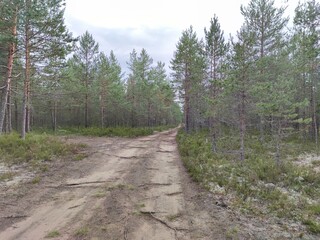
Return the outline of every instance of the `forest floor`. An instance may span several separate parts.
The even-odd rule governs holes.
[[[117,239],[162,240],[179,239],[183,240],[198,239],[292,239],[288,233],[278,225],[258,218],[245,216],[228,208],[223,202],[217,201],[217,196],[212,195],[202,188],[190,178],[179,157],[175,137],[178,131],[174,129],[149,136],[131,139],[123,138],[113,138],[70,136],[62,138],[69,143],[80,143],[88,145],[85,152],[86,157],[79,161],[67,161],[61,160],[53,161],[48,169],[35,178],[33,173],[27,172],[21,168],[17,178],[0,184],[0,239],[6,240],[69,239]]]

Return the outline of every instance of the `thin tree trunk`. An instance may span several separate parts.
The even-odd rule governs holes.
[[[11,94],[12,88],[10,83],[10,85],[9,92],[7,102],[7,114],[6,112],[7,118],[7,127],[8,133],[12,132],[12,101]]]
[[[27,121],[27,115],[28,95],[28,91],[30,79],[30,60],[29,31],[29,24],[28,19],[25,24],[25,73],[24,86],[23,90],[22,107],[21,129],[21,139],[25,139],[26,132],[27,128],[26,129]],[[30,2],[30,0],[26,1],[27,8],[29,8]]]
[[[245,140],[244,141],[245,137],[246,125],[245,118],[245,94],[242,90],[241,94],[240,105],[239,117],[240,127],[240,160],[243,161],[245,160],[245,144],[244,146]]]
[[[9,46],[8,58],[7,65],[7,76],[3,90],[1,96],[2,96],[1,103],[2,103],[0,109],[0,135],[1,135],[3,128],[4,121],[6,112],[9,95],[11,88],[12,73],[13,67],[14,57],[16,49],[16,45],[14,41],[12,41]],[[13,25],[11,31],[13,39],[17,34],[17,9],[16,7],[16,11],[14,14],[14,18]]]
[[[29,76],[28,80],[27,85],[27,95],[26,100],[27,98],[26,105],[26,133],[30,132],[31,130],[31,119],[32,115],[31,108],[31,97],[30,92],[31,94],[30,87],[31,82],[30,80],[30,76]],[[29,61],[29,75],[30,75],[30,59]],[[30,58],[30,52],[29,54],[29,60]]]
[[[88,128],[89,127],[88,120],[89,111],[88,108],[88,93],[86,93],[85,98],[85,128]]]
[[[14,102],[14,109],[15,125],[15,130],[18,131],[18,122],[19,124],[18,115],[18,104],[17,97],[15,97]],[[18,85],[16,82],[16,87],[17,89],[17,85]]]
[[[57,102],[58,101],[54,100],[53,107],[51,111],[52,123],[52,128],[55,133],[57,129]]]
[[[281,161],[280,155],[281,153],[281,141],[282,137],[281,135],[282,131],[281,126],[281,122],[280,117],[277,122],[278,127],[277,125],[276,143],[276,151],[275,158],[277,165],[280,165]]]
[[[312,95],[312,107],[313,107],[312,111],[313,117],[312,115],[313,122],[312,120],[313,124],[313,128],[315,140],[315,142],[318,150],[318,129],[317,124],[318,126],[317,121],[317,114],[316,110],[317,112],[316,105],[317,105],[316,98],[316,94],[317,88],[316,90],[316,85],[313,80]]]

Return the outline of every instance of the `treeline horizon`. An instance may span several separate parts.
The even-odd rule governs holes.
[[[319,114],[318,92],[319,66],[319,3],[313,0],[297,4],[292,28],[288,27],[288,18],[284,17],[285,7],[276,8],[272,0],[251,0],[247,6],[241,6],[240,10],[245,20],[236,35],[226,40],[217,15],[213,15],[208,28],[204,28],[204,39],[199,40],[192,26],[184,31],[176,45],[176,50],[170,63],[171,75],[167,75],[164,63],[160,62],[154,63],[152,58],[144,48],[139,52],[133,49],[127,62],[129,72],[126,77],[113,51],[106,53],[99,51],[99,45],[88,31],[75,39],[66,27],[63,19],[65,0],[44,0],[40,3],[29,0],[6,0],[1,2],[0,42],[1,84],[0,132],[9,132],[13,129],[20,131],[22,137],[33,128],[43,127],[52,128],[75,126],[79,127],[100,126],[153,126],[165,124],[174,125],[181,121],[180,105],[183,107],[183,119],[185,130],[189,133],[206,128],[210,130],[210,136],[213,151],[217,151],[216,143],[218,138],[224,136],[224,127],[235,129],[234,135],[239,137],[240,158],[245,159],[245,138],[248,131],[258,132],[260,142],[272,134],[279,150],[282,138],[294,133],[306,139],[311,139],[318,142]]]
[[[128,76],[124,76],[121,66],[112,50],[108,53],[99,51],[99,45],[88,31],[75,39],[66,27],[64,20],[64,9],[66,4],[64,0],[45,0],[41,1],[21,0],[5,0],[0,3],[0,30],[1,34],[0,43],[0,88],[0,133],[16,130],[21,132],[21,137],[25,139],[25,134],[34,128],[51,128],[55,130],[59,127],[121,126],[142,127],[149,127],[161,125],[176,125],[181,122],[181,110],[175,99],[175,94],[166,72],[164,63],[160,62],[154,63],[152,58],[144,48],[139,52],[133,49],[127,61],[129,71]]]

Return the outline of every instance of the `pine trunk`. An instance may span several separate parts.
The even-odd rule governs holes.
[[[52,122],[52,128],[55,133],[57,129],[57,102],[55,99],[53,105],[51,112]]]
[[[88,121],[89,123],[88,118],[89,113],[88,106],[88,95],[86,92],[85,99],[85,128],[88,128],[89,126],[89,124]]]
[[[14,57],[16,49],[16,46],[14,41],[12,41],[9,46],[8,58],[7,65],[7,75],[4,87],[2,90],[2,95],[0,113],[0,136],[3,130],[4,121],[9,97],[11,88],[12,73],[13,67]],[[17,8],[14,17],[13,25],[11,31],[13,37],[17,36]]]
[[[22,107],[21,129],[21,138],[25,140],[26,131],[28,130],[27,125],[28,118],[27,115],[28,115],[27,111],[28,99],[29,99],[28,95],[30,78],[30,60],[29,31],[29,22],[27,21],[25,25],[25,73],[24,86],[23,90]],[[28,0],[27,3],[27,7],[28,7],[30,3]]]
[[[12,132],[12,106],[11,89],[11,83],[10,85],[9,92],[7,102],[7,113],[6,111],[7,119],[7,131],[8,133]]]
[[[245,137],[246,126],[245,119],[245,94],[242,90],[241,94],[239,114],[240,130],[240,160],[243,161],[245,160],[245,145],[244,147]]]

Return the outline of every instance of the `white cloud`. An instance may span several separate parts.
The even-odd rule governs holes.
[[[215,14],[218,16],[221,27],[227,37],[230,33],[234,35],[243,23],[243,17],[241,16],[240,9],[241,4],[246,6],[250,0],[163,0],[156,1],[150,0],[66,0],[66,22],[72,32],[77,36],[82,34],[87,30],[94,35],[94,38],[100,43],[100,50],[107,52],[113,49],[121,62],[125,65],[125,59],[129,59],[129,54],[134,47],[138,51],[144,47],[156,62],[159,60],[164,61],[168,65],[173,53],[175,46],[181,35],[182,31],[192,25],[200,38],[203,37],[203,31],[205,27],[209,27],[210,20]],[[299,0],[288,0],[290,14],[292,13]],[[276,0],[276,5],[279,6],[288,1],[286,0]]]

